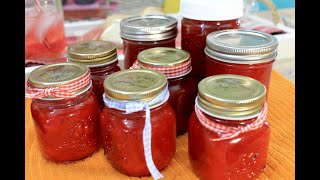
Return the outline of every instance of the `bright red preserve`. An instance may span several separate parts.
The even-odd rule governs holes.
[[[206,63],[205,76],[207,77],[220,74],[234,74],[246,76],[253,78],[259,81],[266,86],[267,91],[267,95],[268,93],[269,85],[271,77],[271,73],[274,61],[276,61],[274,59],[267,62],[254,64],[241,64],[226,62],[220,61],[212,58],[208,56],[206,56]]]
[[[145,50],[138,55],[137,66],[143,69],[149,69],[157,71],[163,73],[166,77],[168,81],[168,89],[170,94],[169,99],[169,103],[173,108],[175,112],[176,117],[176,121],[177,135],[181,135],[188,131],[188,123],[190,116],[193,111],[196,95],[197,97],[197,89],[198,83],[196,78],[190,76],[190,72],[192,69],[191,65],[190,54],[183,50],[175,48],[159,47]]]
[[[95,95],[93,93],[91,87],[89,90],[77,96],[76,98],[59,100],[47,100],[33,99],[31,106],[31,111],[34,121],[36,134],[41,152],[46,159],[58,162],[69,162],[83,159],[91,155],[100,148],[99,125],[99,105]]]
[[[119,66],[118,65],[118,61],[106,66],[96,67],[90,67],[91,74],[90,76],[92,81],[93,91],[95,95],[96,95],[101,109],[104,107],[104,104],[102,96],[104,92],[103,82],[107,76],[115,72],[117,72],[121,70]]]
[[[91,73],[90,77],[92,81],[93,91],[97,97],[101,110],[104,106],[104,104],[102,96],[104,92],[103,83],[106,77],[113,73],[121,70],[118,64],[118,60],[117,55],[116,46],[113,42],[98,40],[89,40],[87,41],[82,41],[73,45],[68,47],[68,61],[82,64],[88,67]]]
[[[109,159],[114,168],[123,173],[130,176],[144,176],[151,175],[146,165],[145,160],[142,135],[145,123],[145,111],[141,111],[128,114],[122,111],[106,107],[101,111],[100,122],[102,137],[102,146],[108,159]],[[157,107],[150,109],[151,115],[152,134],[151,147],[153,160],[158,170],[165,168],[173,157],[176,150],[176,124],[174,111],[166,101],[165,103]]]
[[[277,55],[278,40],[272,35],[257,31],[242,29],[237,29],[235,30],[227,30],[214,32],[209,34],[206,41],[207,45],[205,49],[206,56],[205,67],[205,76],[207,77],[220,74],[232,74],[250,77],[261,82],[266,87],[267,93],[266,99],[268,96],[268,92],[271,75],[272,67]]]
[[[190,73],[186,75],[181,77],[169,79],[168,80],[169,86],[168,84],[168,89],[170,93],[169,102],[172,107],[173,107],[176,117],[176,119],[177,135],[181,135],[188,131],[188,125],[189,119],[193,111],[195,102],[195,99],[197,95],[197,79],[191,77]]]
[[[138,54],[142,51],[146,49],[157,47],[175,47],[175,38],[177,37],[178,31],[177,27],[178,21],[177,19],[171,16],[163,15],[146,15],[142,16],[132,16],[122,19],[120,23],[120,33],[123,40],[124,67],[124,68],[129,69],[137,58]]]
[[[266,163],[270,133],[270,127],[266,121],[261,128],[243,133],[234,138],[220,141],[209,141],[213,138],[219,138],[220,135],[205,128],[199,121],[194,112],[190,119],[188,139],[189,158],[193,169],[197,176],[202,180],[225,179],[235,179],[239,180],[256,179],[265,167]],[[206,115],[207,118],[213,121],[229,126],[243,126],[248,124],[255,120],[255,118],[235,122],[228,120],[219,119]]]
[[[136,59],[137,61],[137,57],[140,52],[146,49],[157,47],[171,47],[175,48],[175,38],[177,37],[173,37],[168,39],[156,41],[136,41],[125,39],[123,37],[123,45],[124,63],[124,67],[125,69],[129,69],[133,64]]]
[[[208,21],[196,20],[185,18],[183,18],[181,22],[181,48],[189,52],[191,56],[192,64],[192,73],[191,71],[192,76],[198,77],[199,81],[205,77],[205,54],[204,50],[206,46],[206,37],[209,33],[220,30],[231,29],[238,29],[240,25],[239,20],[237,19],[218,21]]]

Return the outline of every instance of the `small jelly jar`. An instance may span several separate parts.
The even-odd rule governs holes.
[[[103,82],[107,76],[113,73],[121,70],[118,64],[117,52],[115,44],[111,42],[99,40],[91,40],[89,41],[83,41],[74,45],[68,47],[67,51],[68,53],[68,62],[80,63],[88,67],[89,67],[91,73],[91,77],[93,89],[94,94],[96,95],[101,109],[104,107],[104,104],[102,96],[104,92]]]
[[[57,162],[69,162],[83,159],[90,156],[100,148],[99,119],[99,105],[96,97],[92,91],[92,84],[90,78],[90,70],[85,66],[80,64],[65,62],[41,66],[31,72],[27,84],[27,93],[25,97],[32,98],[31,108],[31,112],[34,122],[36,135],[41,153],[46,159]]]
[[[256,79],[265,85],[267,90],[267,99],[268,97],[268,92],[271,75],[272,67],[277,55],[277,51],[278,41],[274,36],[261,32],[249,30],[239,29],[237,30],[226,30],[210,33],[207,37],[207,47],[205,48],[206,58],[206,70],[205,68],[206,77],[219,74],[234,74],[246,76]]]
[[[177,21],[174,17],[163,15],[149,15],[145,16],[134,16],[123,19],[120,23],[120,28],[121,36],[123,40],[124,67],[125,69],[129,69],[137,58],[137,55],[143,50],[155,47],[175,47],[175,41],[177,34]]]
[[[166,75],[169,84],[168,87],[170,93],[169,102],[173,108],[175,112],[176,117],[176,121],[177,135],[181,135],[187,132],[189,119],[193,111],[195,101],[194,100],[197,95],[197,80],[191,77],[190,73],[192,69],[191,64],[190,54],[183,50],[174,48],[162,47],[158,47],[145,50],[139,53],[136,64],[140,68],[145,69],[149,69],[157,71],[162,73]]]
[[[208,77],[204,79],[199,83],[198,88],[199,93],[196,99],[195,111],[192,115],[189,122],[188,143],[188,148],[189,158],[192,168],[195,173],[201,180],[224,179],[235,179],[239,180],[252,179],[256,179],[266,166],[270,133],[270,128],[266,119],[267,105],[265,101],[266,89],[264,85],[258,81],[249,77],[229,74],[223,74]]]
[[[174,111],[168,102],[169,96],[169,92],[167,88],[167,80],[164,74],[155,71],[138,69],[126,70],[114,73],[106,78],[104,82],[105,93],[104,98],[106,105],[100,114],[100,124],[102,136],[102,146],[108,159],[109,159],[113,167],[122,173],[131,176],[146,176],[151,174],[155,180],[163,177],[159,171],[166,167],[174,156],[176,149],[176,121]]]
[[[198,82],[205,77],[205,55],[204,50],[206,46],[206,37],[209,33],[220,30],[231,29],[238,29],[240,25],[239,17],[240,19],[243,15],[243,0],[230,0],[226,1],[220,0],[203,0],[199,1],[191,0],[181,0],[180,7],[180,13],[182,17],[181,24],[181,48],[187,51],[191,54],[192,64],[192,70],[191,75],[198,78],[200,80]]]

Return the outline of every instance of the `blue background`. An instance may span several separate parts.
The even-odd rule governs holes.
[[[277,9],[290,8],[295,8],[295,1],[293,0],[272,0]],[[270,9],[262,2],[258,2],[259,10],[259,11],[263,11],[268,10]]]

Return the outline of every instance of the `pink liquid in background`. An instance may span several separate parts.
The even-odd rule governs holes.
[[[61,62],[65,53],[66,47],[66,40],[64,30],[64,19],[63,12],[58,12],[57,10],[48,8],[44,12],[40,13],[33,9],[28,11],[28,13],[26,9],[25,26],[25,63],[31,62],[34,63],[46,64],[58,62]]]

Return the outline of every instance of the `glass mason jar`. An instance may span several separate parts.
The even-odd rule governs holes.
[[[25,66],[30,66],[42,64],[49,64],[54,63],[61,62],[65,61],[64,57],[66,48],[66,42],[64,26],[64,20],[63,9],[60,0],[25,0]]]
[[[90,156],[100,148],[99,131],[99,106],[96,97],[92,91],[92,85],[90,79],[90,72],[88,68],[80,64],[68,63],[55,63],[57,64],[46,65],[39,67],[31,72],[28,80],[27,97],[32,97],[31,109],[31,113],[34,120],[35,130],[40,150],[42,154],[46,159],[57,162],[67,162],[79,160]]]
[[[124,67],[125,69],[129,69],[137,58],[137,55],[143,50],[155,47],[175,47],[175,41],[177,34],[177,21],[174,17],[162,15],[148,15],[144,16],[134,16],[123,19],[120,23],[120,28],[121,36],[123,40]]]
[[[107,157],[113,166],[121,173],[131,176],[141,176],[152,175],[155,179],[160,178],[154,173],[155,169],[159,175],[159,170],[165,168],[173,157],[176,150],[176,121],[174,111],[168,102],[169,92],[167,89],[167,81],[165,75],[155,71],[147,70],[135,69],[133,70],[124,70],[113,74],[107,77],[104,82],[105,93],[104,98],[106,105],[102,111],[100,118],[100,124],[102,136],[102,146]]]
[[[264,85],[258,81],[249,77],[229,74],[223,74],[208,77],[204,79],[199,83],[198,88],[199,93],[196,99],[195,111],[192,115],[189,122],[188,145],[188,151],[191,164],[193,170],[198,177],[203,180],[222,179],[256,179],[266,166],[270,133],[270,128],[266,119],[267,105],[265,102],[266,89]]]
[[[191,56],[192,62],[192,70],[191,75],[198,78],[198,82],[205,77],[204,71],[205,67],[205,55],[204,50],[206,46],[206,36],[210,33],[218,30],[233,29],[238,29],[240,25],[239,17],[240,19],[243,14],[243,0],[231,0],[227,1],[215,0],[203,0],[199,2],[192,0],[181,0],[180,7],[180,13],[182,17],[181,24],[181,48],[189,52]]]
[[[274,62],[277,55],[278,40],[273,36],[262,32],[249,30],[240,29],[238,30],[226,30],[210,33],[207,37],[207,47],[205,48],[206,58],[206,67],[205,71],[206,77],[219,74],[234,74],[246,76],[256,79],[265,85],[267,90],[267,99],[268,97],[268,92],[272,68]]]
[[[192,68],[191,63],[190,54],[183,50],[174,48],[160,47],[155,48],[151,48],[143,51],[138,54],[137,63],[137,67],[144,69],[149,69],[157,71],[162,73],[166,75],[168,82],[168,88],[170,93],[169,102],[173,108],[175,112],[176,117],[176,121],[177,135],[181,135],[188,131],[188,122],[191,115],[193,111],[195,99],[197,95],[197,80],[191,77],[190,74]]]
[[[104,92],[103,82],[107,76],[113,73],[121,70],[118,64],[117,52],[115,44],[111,42],[99,40],[92,40],[88,41],[83,41],[74,45],[68,47],[68,61],[71,62],[80,63],[88,67],[89,67],[91,73],[91,77],[93,89],[94,94],[96,95],[101,109],[104,107],[104,104],[102,96]]]

